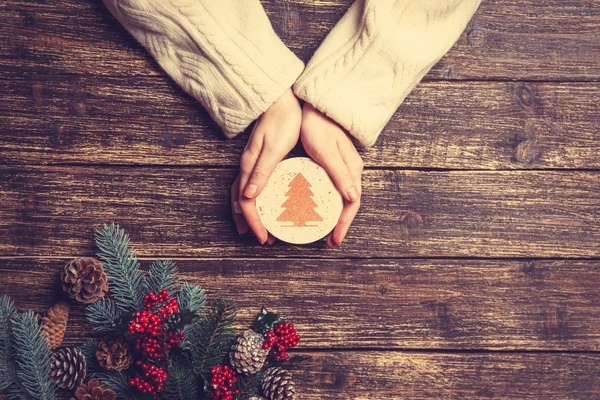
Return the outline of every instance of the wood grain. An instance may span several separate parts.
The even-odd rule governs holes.
[[[293,371],[302,399],[354,399],[358,400],[377,399],[428,399],[542,399],[553,400],[576,399],[586,400],[600,398],[600,384],[598,378],[600,371],[600,354],[590,354],[440,354],[389,352],[359,352],[345,353],[337,352],[332,354],[313,353],[313,360]]]
[[[240,306],[240,327],[249,325],[261,304],[277,311],[295,323],[302,336],[302,347],[316,349],[398,349],[513,350],[600,351],[600,262],[578,261],[357,260],[255,259],[207,259],[201,260],[179,260],[177,264],[184,280],[205,287],[209,298],[232,297]],[[0,280],[3,284],[0,294],[10,295],[20,309],[31,309],[43,313],[60,298],[60,287],[57,283],[59,270],[69,259],[27,259],[0,259]],[[75,344],[89,334],[90,326],[84,321],[83,306],[73,305],[66,344]]]
[[[104,222],[119,221],[130,233],[144,256],[224,256],[274,257],[278,256],[345,257],[599,257],[600,251],[600,172],[523,171],[503,172],[433,172],[370,170],[363,174],[363,205],[344,245],[334,251],[326,249],[323,241],[310,245],[297,247],[279,243],[274,246],[259,246],[253,237],[239,237],[233,227],[229,202],[229,187],[236,175],[236,170],[193,168],[63,167],[28,167],[24,168],[1,168],[0,173],[0,255],[44,255],[48,256],[84,254],[91,250],[92,231]]]
[[[115,78],[98,76],[84,77],[61,75],[30,76],[12,72],[9,79],[0,82],[0,124],[3,134],[0,138],[0,162],[7,164],[125,164],[237,166],[248,135],[230,141],[225,139],[216,125],[194,99],[186,95],[166,77]],[[361,151],[367,166],[465,169],[600,168],[600,83],[452,82],[429,82],[420,85],[397,111],[374,148]],[[294,154],[304,154],[300,146]]]
[[[597,28],[600,21],[600,6],[596,0],[485,0],[455,47],[431,72],[426,79],[468,79],[597,80],[600,76],[600,33]],[[116,75],[162,75],[158,66],[110,15],[99,1],[55,0],[36,2],[17,0],[4,0],[0,6],[0,19],[4,22],[0,34],[0,69],[34,72]],[[303,60],[307,61],[353,0],[310,1],[306,0],[287,1],[265,0],[264,5],[276,30],[289,47]]]

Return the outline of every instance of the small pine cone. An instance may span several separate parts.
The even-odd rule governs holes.
[[[257,395],[256,395],[249,397],[248,400],[269,400],[266,397]]]
[[[76,258],[67,263],[61,272],[61,276],[62,288],[70,298],[84,304],[90,304],[94,302],[105,295],[108,290],[108,283],[107,276],[102,266],[98,260],[93,258]]]
[[[291,373],[279,367],[271,367],[265,371],[265,373],[262,388],[264,393],[269,400],[291,400],[295,399],[295,389]]]
[[[49,309],[46,316],[42,318],[43,326],[42,325],[43,332],[47,339],[50,349],[53,350],[61,345],[65,335],[69,314],[70,304],[64,301],[60,301]]]
[[[252,330],[248,329],[236,338],[229,354],[231,366],[240,374],[246,374],[251,375],[260,371],[264,364],[270,349],[263,349],[264,339],[261,335]]]
[[[86,376],[86,362],[84,354],[79,350],[75,348],[61,348],[53,352],[50,372],[50,376],[59,388],[72,389],[81,384]]]
[[[102,383],[95,379],[92,379],[86,383],[88,384],[82,384],[76,389],[75,393],[75,397],[71,397],[70,400],[116,400],[116,396],[115,392]]]
[[[122,371],[130,367],[133,361],[133,356],[130,351],[128,343],[121,337],[107,337],[98,342],[96,353],[96,357],[99,363],[99,365],[105,369],[110,370]]]

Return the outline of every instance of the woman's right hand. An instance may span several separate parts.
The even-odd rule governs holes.
[[[270,176],[280,161],[294,148],[298,141],[302,116],[302,110],[298,100],[290,88],[257,120],[257,121],[242,155],[240,163],[240,173],[231,188],[231,202],[233,215],[238,233],[243,235],[250,228],[261,244],[274,242],[274,237],[269,234],[260,219],[256,206],[256,198],[260,193],[267,183]]]
[[[362,191],[361,184],[361,179],[363,168],[363,162],[350,137],[339,125],[307,102],[303,107],[301,132],[300,137],[305,150],[311,158],[322,166],[332,178],[338,190],[344,199],[344,206],[338,222],[333,231],[328,237],[327,244],[329,248],[334,248],[340,245],[344,239],[360,207],[360,200]]]

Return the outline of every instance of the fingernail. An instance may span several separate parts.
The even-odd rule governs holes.
[[[258,188],[259,187],[255,184],[248,184],[244,191],[244,196],[248,198],[252,198],[256,195]]]
[[[347,195],[350,200],[354,202],[354,201],[358,200],[358,192],[354,186],[347,191]]]

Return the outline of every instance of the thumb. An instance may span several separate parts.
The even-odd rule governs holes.
[[[261,152],[243,192],[243,196],[251,199],[257,197],[266,185],[270,176],[278,164],[281,160],[281,158],[275,154],[265,150],[265,145],[261,151]]]

